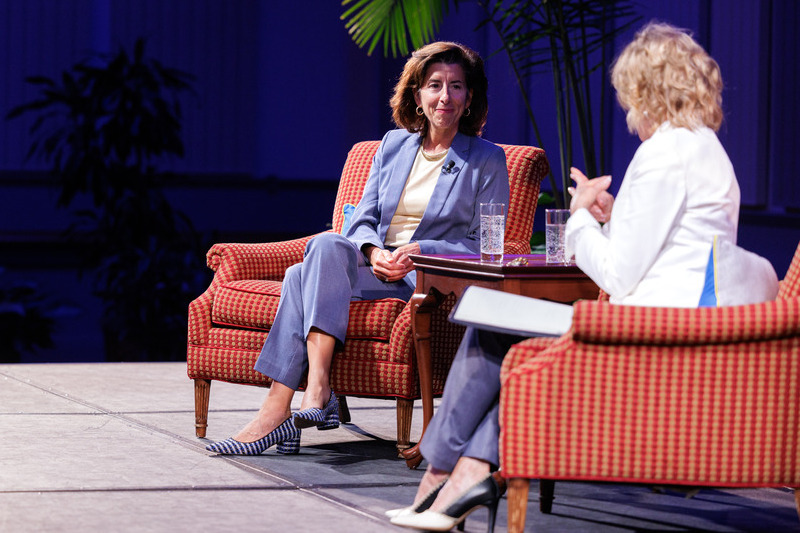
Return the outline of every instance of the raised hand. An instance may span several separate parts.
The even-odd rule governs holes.
[[[610,219],[613,206],[614,197],[607,190],[611,182],[611,176],[603,176],[589,180],[581,171],[573,167],[570,170],[570,176],[577,186],[568,188],[568,192],[573,196],[570,205],[570,212],[574,213],[577,209],[584,208],[588,209],[593,216],[598,222],[605,223]]]

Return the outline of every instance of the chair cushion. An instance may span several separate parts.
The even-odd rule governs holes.
[[[268,331],[274,321],[281,293],[281,283],[277,281],[259,280],[241,280],[223,284],[216,291],[212,308],[212,321],[214,325]],[[396,319],[402,311],[406,304],[403,300],[392,298],[387,299],[358,301],[351,302],[349,322],[346,336],[350,338],[371,339],[388,341]]]
[[[281,282],[264,280],[241,280],[226,283],[217,289],[212,306],[212,315],[211,319],[214,324],[219,325],[264,330],[269,330],[277,312],[281,289]]]
[[[346,235],[351,223],[352,216],[356,208],[354,204],[349,203],[344,205],[343,210],[343,223],[341,233],[342,235]]]

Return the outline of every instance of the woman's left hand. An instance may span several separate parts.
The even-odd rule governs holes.
[[[570,212],[573,213],[577,210],[583,208],[588,209],[595,219],[602,223],[607,222],[610,218],[613,205],[613,196],[607,190],[611,183],[611,176],[603,176],[592,179],[587,178],[580,170],[573,167],[570,170],[570,176],[577,185],[574,187],[569,187],[568,191],[572,196],[570,204]]]
[[[414,269],[414,264],[408,256],[412,254],[421,254],[420,244],[413,242],[408,244],[401,246],[394,250],[393,255],[396,263],[403,266],[406,274]]]
[[[370,260],[373,267],[373,272],[378,279],[385,282],[394,282],[403,279],[414,267],[413,263],[408,256],[411,254],[417,254],[422,252],[418,243],[409,243],[398,248],[391,252],[387,250],[374,248],[371,253]]]

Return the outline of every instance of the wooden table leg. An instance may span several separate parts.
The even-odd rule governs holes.
[[[423,424],[422,435],[433,416],[433,395],[431,351],[430,346],[432,313],[440,304],[443,297],[434,290],[427,294],[415,293],[410,300],[411,306],[411,320],[414,338],[418,375],[419,373],[421,401],[423,409]],[[422,461],[422,457],[419,451],[419,442],[416,445],[402,452],[402,456],[406,459],[407,466],[412,469],[417,468]]]

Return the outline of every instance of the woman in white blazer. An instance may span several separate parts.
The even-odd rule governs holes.
[[[339,426],[338,401],[330,386],[329,374],[335,346],[345,341],[351,299],[410,298],[416,281],[409,255],[420,253],[479,253],[479,202],[509,202],[509,180],[504,150],[479,137],[488,115],[487,81],[480,55],[458,43],[436,42],[415,51],[406,64],[391,101],[394,122],[402,129],[387,132],[374,158],[362,198],[354,212],[345,236],[329,232],[316,236],[307,245],[303,262],[286,269],[277,315],[254,368],[274,381],[256,417],[233,437],[207,446],[208,450],[224,454],[257,455],[275,444],[278,453],[298,453],[301,428],[333,429]],[[307,381],[299,412],[291,414],[291,400],[307,370]]]
[[[722,81],[717,63],[685,32],[664,24],[650,24],[644,27],[616,60],[611,76],[620,103],[627,112],[628,125],[643,141],[628,168],[615,202],[607,190],[612,180],[608,176],[589,180],[575,168],[570,173],[576,182],[570,207],[572,214],[567,223],[567,247],[575,252],[577,265],[610,295],[611,303],[663,306],[698,306],[713,236],[736,242],[740,192],[732,166],[715,133],[722,121],[721,97]],[[386,512],[394,524],[425,530],[446,531],[459,524],[475,507],[486,506],[490,511],[489,530],[493,528],[496,506],[502,492],[502,479],[491,473],[498,465],[500,369],[506,350],[521,338],[468,328],[448,376],[442,401],[421,442],[420,451],[430,462],[411,506]]]
[[[716,135],[723,118],[721,103],[722,78],[716,62],[686,33],[665,24],[651,24],[641,30],[616,61],[611,75],[619,102],[626,111],[629,131],[637,133],[642,141],[626,172],[615,201],[605,190],[612,180],[607,176],[590,180],[574,167],[570,174],[576,182],[570,209],[572,213],[567,225],[567,245],[575,254],[576,264],[610,295],[610,303],[657,306],[696,307],[702,294],[711,244],[715,236],[736,244],[740,197],[740,191],[731,162]]]

